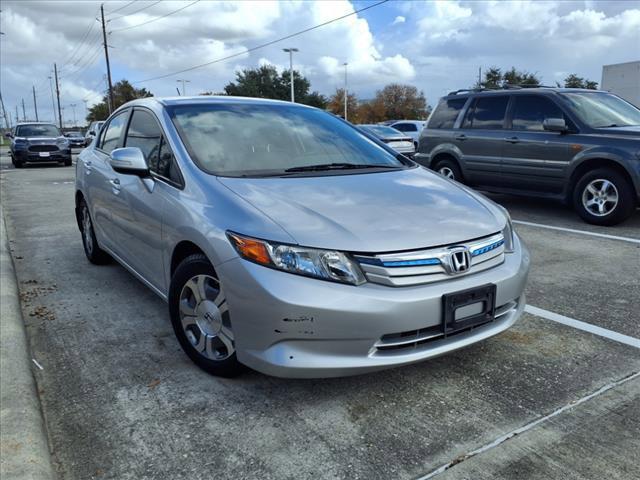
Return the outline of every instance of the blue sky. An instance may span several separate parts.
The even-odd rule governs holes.
[[[288,57],[281,48],[291,46],[301,49],[294,57],[295,67],[310,79],[314,89],[328,95],[344,84],[344,61],[349,62],[349,89],[361,98],[371,98],[376,90],[391,82],[408,83],[422,89],[432,105],[447,91],[471,86],[477,77],[478,67],[516,67],[538,73],[545,83],[553,84],[572,72],[600,82],[602,65],[640,59],[640,1],[521,1],[517,2],[473,1],[392,1],[279,44],[214,65],[160,80],[138,83],[159,96],[175,95],[178,78],[188,78],[187,94],[221,90],[238,69],[270,63],[281,69],[288,68]],[[368,1],[296,2],[225,2],[201,1],[177,13],[171,13],[192,2],[139,0],[130,6],[126,0],[105,3],[114,81],[124,78],[135,81],[169,73],[232,54],[372,4]],[[61,71],[61,90],[66,119],[73,103],[81,116],[85,99],[89,105],[99,100],[104,89],[104,61],[96,17],[100,3],[93,1],[4,1],[0,18],[0,28],[6,34],[0,37],[0,87],[8,110],[13,113],[23,97],[32,111],[31,87],[35,85],[42,118],[52,117],[50,85],[52,62],[57,62]]]

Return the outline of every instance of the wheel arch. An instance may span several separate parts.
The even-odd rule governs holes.
[[[174,248],[171,256],[170,267],[170,278],[172,278],[175,271],[180,263],[186,258],[192,255],[197,254],[201,254],[205,256],[209,261],[213,266],[213,264],[203,249],[196,244],[188,240],[183,240],[178,243]]]
[[[589,171],[601,168],[609,168],[617,172],[623,176],[634,190],[635,197],[638,198],[639,193],[631,175],[622,163],[616,159],[598,156],[585,159],[574,167],[570,174],[569,180],[565,194],[565,198],[567,201],[571,201],[575,188],[579,180]]]

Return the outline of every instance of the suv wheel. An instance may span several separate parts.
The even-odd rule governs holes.
[[[88,207],[85,201],[82,199],[80,206],[80,228],[82,236],[83,247],[87,258],[90,262],[97,265],[101,265],[109,263],[111,259],[108,253],[101,249],[98,245]]]
[[[608,226],[617,224],[627,219],[633,213],[635,206],[633,190],[628,181],[619,173],[610,169],[603,168],[587,172],[577,183],[573,195],[573,201],[574,207],[580,216],[588,223]]]
[[[459,167],[455,161],[449,159],[445,159],[437,162],[433,169],[440,174],[445,177],[455,181],[462,182],[462,175],[461,171]]]
[[[180,345],[193,362],[208,373],[224,377],[235,377],[246,368],[238,362],[235,350],[235,341],[230,319],[228,306],[224,292],[217,276],[211,264],[203,254],[195,254],[188,257],[179,264],[172,278],[169,293],[169,308],[173,328]]]

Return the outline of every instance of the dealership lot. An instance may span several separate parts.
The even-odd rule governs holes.
[[[165,304],[117,264],[95,267],[85,260],[73,212],[74,167],[36,167],[14,170],[2,150],[2,203],[19,283],[23,312],[34,360],[43,368],[34,367],[56,467],[63,478],[274,478],[542,478],[638,478],[640,469],[635,457],[640,445],[640,348],[632,345],[640,336],[640,211],[618,228],[601,228],[585,224],[570,210],[555,203],[499,195],[491,196],[510,210],[519,233],[532,252],[532,268],[527,293],[528,305],[604,329],[601,336],[558,323],[548,317],[528,314],[508,332],[463,351],[409,367],[362,376],[327,380],[284,380],[250,372],[235,380],[210,377],[196,368],[183,353],[173,335]],[[632,339],[627,343],[606,338],[611,331]]]

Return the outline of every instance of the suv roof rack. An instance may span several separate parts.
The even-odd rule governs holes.
[[[511,90],[515,89],[536,88],[559,88],[552,86],[547,85],[531,84],[506,84],[500,87],[482,88],[475,88],[461,89],[449,92],[447,95],[456,95],[462,93],[471,93],[487,91]]]

